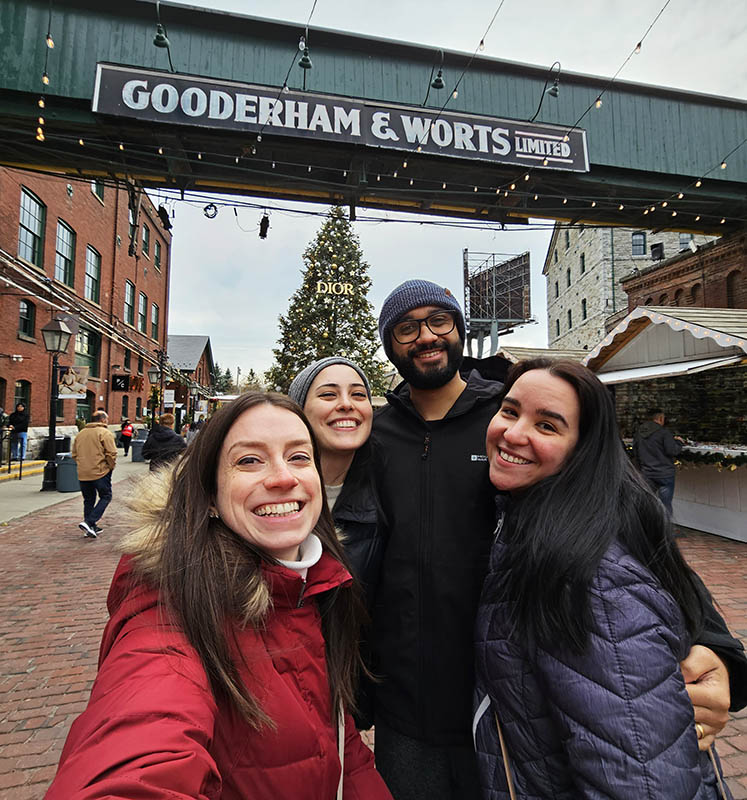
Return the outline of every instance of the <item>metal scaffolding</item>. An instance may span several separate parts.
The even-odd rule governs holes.
[[[472,356],[472,342],[477,340],[477,357],[481,358],[485,336],[489,334],[491,341],[491,356],[498,351],[498,335],[510,332],[513,326],[531,322],[530,299],[530,252],[509,256],[498,253],[474,253],[465,248],[463,252],[464,300],[468,354]]]

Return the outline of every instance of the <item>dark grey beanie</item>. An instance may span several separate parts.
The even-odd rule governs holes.
[[[371,397],[370,386],[366,375],[356,363],[344,357],[331,356],[315,361],[296,375],[291,384],[288,391],[288,396],[303,408],[310,388],[315,378],[322,370],[331,365],[340,364],[348,366],[355,370],[362,380],[370,401]]]
[[[379,318],[379,334],[387,357],[391,360],[392,353],[391,338],[391,329],[401,318],[405,314],[412,309],[424,306],[432,306],[441,307],[457,312],[456,326],[462,341],[465,341],[465,322],[461,307],[449,289],[423,279],[415,279],[404,282],[394,289],[384,301]]]

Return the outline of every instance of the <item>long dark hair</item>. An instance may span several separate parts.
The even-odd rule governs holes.
[[[239,677],[237,666],[231,658],[226,623],[229,618],[237,619],[244,625],[262,626],[271,608],[269,591],[261,570],[261,561],[272,559],[238,536],[220,520],[208,515],[216,496],[219,455],[227,434],[240,415],[262,403],[286,410],[301,418],[308,431],[313,445],[315,466],[321,476],[319,453],[313,432],[301,409],[291,400],[279,394],[251,392],[241,396],[215,413],[187,450],[176,471],[161,529],[164,541],[160,562],[160,588],[162,597],[202,661],[215,697],[228,699],[255,729],[272,722]],[[332,706],[335,710],[341,701],[349,709],[354,708],[355,677],[359,660],[358,643],[361,616],[364,612],[358,587],[354,584],[330,592],[319,600]],[[345,565],[345,556],[336,535],[321,483],[322,512],[313,531],[331,555]]]
[[[504,527],[507,550],[505,597],[516,602],[514,623],[541,645],[560,642],[578,650],[584,649],[590,626],[588,591],[601,560],[615,539],[649,570],[680,606],[690,633],[694,636],[701,628],[705,609],[696,583],[671,534],[671,524],[659,499],[654,495],[626,455],[618,431],[613,401],[608,390],[591,371],[574,361],[539,358],[514,364],[507,377],[503,393],[508,393],[518,378],[531,370],[544,370],[573,386],[580,404],[578,443],[559,472],[529,487],[512,501]]]

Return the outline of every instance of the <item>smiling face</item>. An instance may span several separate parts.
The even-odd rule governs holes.
[[[516,380],[503,401],[500,409],[488,426],[486,444],[490,467],[490,480],[501,491],[520,492],[541,480],[559,472],[576,445],[579,435],[580,404],[575,390],[569,383],[545,370],[536,369],[525,373]]]
[[[404,380],[417,389],[436,389],[445,385],[456,375],[463,358],[463,344],[457,326],[447,334],[436,335],[423,323],[416,341],[402,344],[392,336],[391,343],[391,360]],[[397,324],[410,320],[420,321],[444,309],[434,306],[425,306],[410,310],[397,320]]]
[[[275,558],[290,561],[297,559],[300,545],[315,526],[322,509],[321,483],[314,461],[312,444],[308,430],[299,416],[288,410],[262,403],[249,409],[239,416],[229,430],[221,449],[218,466],[216,508],[223,522],[239,536]]]
[[[312,427],[322,453],[345,452],[353,452],[360,448],[369,438],[371,430],[373,411],[364,383],[354,369],[344,364],[334,364],[320,371],[311,384],[304,407],[304,411]]]

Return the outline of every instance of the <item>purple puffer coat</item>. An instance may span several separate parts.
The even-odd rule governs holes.
[[[689,651],[690,641],[680,609],[646,569],[616,544],[604,556],[589,592],[593,625],[586,651],[579,655],[561,647],[531,651],[520,632],[511,634],[506,604],[501,598],[505,544],[499,537],[494,544],[477,620],[476,643],[476,711],[473,730],[485,800],[509,800],[494,711],[499,717],[510,758],[517,797],[530,800],[721,800],[709,754],[699,752],[691,705],[678,663]]]

